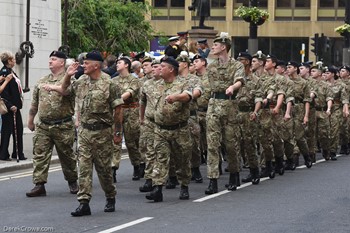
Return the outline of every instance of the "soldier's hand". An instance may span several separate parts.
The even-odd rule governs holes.
[[[229,96],[233,95],[233,91],[234,91],[233,85],[231,86],[230,87],[226,89],[226,95],[230,95]]]
[[[13,106],[9,109],[13,112],[16,113],[17,109],[17,107],[15,106]]]
[[[347,118],[349,117],[349,111],[344,111],[343,114],[344,117]]]
[[[286,113],[283,119],[285,120],[283,121],[289,121],[291,118],[290,114],[288,114]]]
[[[66,73],[68,76],[72,76],[76,73],[78,68],[80,64],[77,62],[76,62],[72,64],[67,68]]]
[[[268,99],[264,99],[263,102],[263,106],[266,106],[268,102]]]
[[[303,122],[303,126],[304,124],[306,126],[308,123],[308,117],[306,116],[304,116]]]
[[[253,112],[250,114],[250,120],[252,121],[256,121],[257,117],[257,113]]]
[[[168,95],[165,99],[166,102],[171,104],[177,101],[176,95]]]
[[[114,138],[113,139],[115,144],[120,144],[122,141],[122,135],[117,136],[117,135],[114,134]]]
[[[279,114],[279,108],[276,107],[272,109],[272,113],[275,115]]]
[[[331,114],[331,110],[329,109],[327,109],[326,113],[329,117]]]
[[[28,130],[34,131],[35,129],[35,124],[32,122],[28,122],[27,127],[30,129]]]
[[[7,75],[5,78],[6,81],[10,81],[13,77],[13,76],[12,72],[11,74]]]
[[[49,92],[55,90],[55,85],[47,84],[46,84],[42,86],[43,89]]]

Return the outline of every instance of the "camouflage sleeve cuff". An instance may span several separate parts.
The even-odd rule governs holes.
[[[203,94],[203,89],[200,87],[195,87],[194,90],[196,90],[200,91],[201,95]]]
[[[329,100],[333,101],[333,97],[327,97],[326,100],[327,103]]]
[[[286,103],[291,102],[293,102],[293,104],[295,100],[294,97],[287,97],[286,99]]]
[[[304,98],[303,101],[304,103],[307,102],[311,103],[312,102],[311,98]]]
[[[121,98],[117,98],[119,99],[115,99],[112,103],[112,108],[114,108],[125,103],[124,102]]]
[[[186,90],[182,92],[185,93],[189,95],[192,100],[193,97],[192,93],[193,92]]]
[[[237,77],[234,79],[234,83],[238,82],[239,80],[242,84],[243,86],[245,84],[245,80],[244,77]]]
[[[349,100],[345,100],[347,99],[343,100],[342,99],[342,104],[349,104]]]
[[[267,93],[267,95],[272,94],[274,94],[274,91],[273,90],[269,90]]]
[[[262,102],[263,100],[263,99],[259,97],[260,98],[255,98],[255,103]]]
[[[278,90],[280,91],[277,91],[276,95],[280,95],[281,94],[285,96],[286,95],[284,91],[282,90]]]
[[[133,89],[128,89],[124,92],[129,92],[133,98],[134,95],[135,97],[135,93]]]

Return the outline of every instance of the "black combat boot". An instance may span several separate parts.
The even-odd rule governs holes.
[[[134,166],[134,168],[132,180],[136,181],[134,180],[140,180],[140,166],[138,165],[136,166]]]
[[[335,152],[331,152],[330,155],[330,157],[332,161],[336,161],[337,160],[336,153]]]
[[[157,185],[155,186],[154,186],[152,191],[148,194],[146,195],[146,199],[151,200],[153,200],[155,202],[161,202],[163,201],[162,186],[163,185]]]
[[[71,213],[72,216],[77,217],[87,215],[91,215],[91,212],[90,207],[88,202],[82,201],[81,200],[80,204],[76,210],[72,212]]]
[[[115,205],[116,201],[115,198],[107,198],[106,200],[106,204],[104,208],[104,212],[114,212],[115,210]]]
[[[166,183],[166,189],[174,189],[177,187],[175,186],[179,184],[176,176],[172,176],[170,177],[169,177]]]
[[[238,185],[237,180],[238,182],[239,177],[238,179],[238,174],[237,172],[235,173],[230,173],[229,182],[229,184],[227,186],[227,190],[231,191],[235,191],[237,189]]]
[[[181,200],[187,200],[189,199],[189,195],[188,186],[181,185],[180,193],[179,198]]]
[[[245,177],[240,180],[244,183],[252,182],[252,175],[251,170],[250,168],[250,173]]]
[[[194,167],[193,169],[192,167],[193,180],[197,183],[203,183],[203,180],[199,167]]]
[[[31,197],[46,196],[46,191],[44,183],[37,183],[33,189],[31,191],[26,193],[27,198],[28,197]]]
[[[269,178],[272,179],[275,177],[275,170],[273,166],[272,161],[267,161],[266,163],[266,167],[267,173]]]
[[[299,165],[299,160],[300,154],[299,153],[295,153],[293,156],[294,158],[295,166],[298,167]]]
[[[258,167],[256,168],[250,168],[250,171],[252,179],[251,180],[252,184],[256,185],[259,184],[260,180],[259,168]]]
[[[139,167],[140,171],[139,174],[140,172],[140,178],[144,178],[145,170],[145,165],[146,167],[145,163],[140,163],[140,169]]]
[[[349,154],[348,147],[348,145],[346,144],[342,145],[341,144],[340,154],[342,154],[345,155],[343,154],[348,155]]]
[[[283,161],[283,157],[276,157],[275,159],[276,163],[274,164],[276,164],[275,169],[275,173],[276,171],[279,175],[283,175],[285,170]]]
[[[262,167],[261,169],[260,178],[263,178],[268,177],[268,173],[266,167]]]
[[[287,159],[286,166],[285,165],[285,170],[292,170],[292,171],[296,169],[296,165],[295,164],[294,159]]]
[[[152,179],[146,179],[146,180],[143,186],[139,187],[139,191],[142,192],[151,192],[152,190]]]
[[[210,179],[208,187],[205,191],[205,194],[209,194],[207,195],[213,194],[218,192],[218,186],[217,179],[216,179],[212,178],[214,179]]]
[[[113,183],[117,183],[116,173],[117,169],[116,167],[112,167],[113,172],[112,177],[113,175]]]
[[[305,163],[303,164],[305,164],[307,168],[311,168],[312,166],[312,162],[310,157],[309,154],[304,154],[306,155],[303,155]]]
[[[322,155],[327,162],[330,158],[330,154],[328,150],[323,150]]]
[[[312,163],[316,163],[316,154],[312,152],[313,153],[309,153],[310,158]]]

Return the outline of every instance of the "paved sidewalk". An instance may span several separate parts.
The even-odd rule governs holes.
[[[16,158],[11,161],[6,161],[0,160],[0,173],[1,173],[23,169],[32,168],[33,166],[33,145],[32,140],[35,132],[31,132],[28,128],[24,128],[23,142],[24,154],[27,159],[28,160],[21,160],[17,163]],[[55,148],[54,148],[51,161],[51,164],[55,164],[59,163],[59,159],[56,152]],[[13,145],[12,140],[12,136],[11,139],[9,148],[9,152],[11,155]],[[126,148],[124,143],[123,141],[122,149],[122,153],[126,153]]]

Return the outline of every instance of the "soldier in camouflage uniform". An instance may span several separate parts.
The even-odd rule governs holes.
[[[33,174],[33,182],[35,186],[31,191],[26,193],[27,197],[45,196],[46,192],[44,184],[47,182],[48,172],[52,154],[53,147],[55,146],[60,160],[64,177],[69,183],[70,192],[74,194],[78,193],[76,159],[73,152],[74,134],[74,125],[72,118],[74,111],[74,95],[62,96],[54,92],[50,92],[44,89],[45,84],[61,85],[65,71],[65,62],[66,56],[63,52],[53,51],[50,55],[49,62],[50,74],[40,79],[34,89],[31,107],[29,112],[28,127],[33,132],[35,128],[35,135],[33,139],[33,165],[34,169]],[[38,112],[39,122],[34,126],[34,118]]]
[[[251,64],[252,56],[245,52],[240,52],[237,59],[244,65],[245,69],[245,85],[239,89],[237,94],[238,108],[239,110],[238,119],[242,135],[242,138],[247,158],[246,157],[250,170],[250,174],[245,178],[241,180],[244,182],[251,182],[254,184],[258,184],[260,180],[259,165],[256,147],[257,137],[257,122],[252,120],[256,116],[257,112],[255,112],[255,98],[257,98],[257,89],[258,77],[252,74],[251,69]]]
[[[158,91],[157,84],[161,78],[160,74],[161,68],[159,60],[154,60],[152,64],[152,70],[153,78],[147,80],[144,84],[141,89],[140,100],[140,112],[141,134],[142,139],[143,137],[144,149],[140,153],[144,153],[146,161],[145,173],[144,177],[146,180],[143,186],[139,188],[140,192],[148,192],[152,191],[152,174],[156,156],[154,148],[154,139],[155,135],[154,133],[156,125],[154,120],[154,116],[157,92]],[[141,137],[140,139],[140,146],[142,145],[141,142]]]
[[[111,80],[122,90],[122,97],[124,101],[123,108],[123,131],[125,142],[128,152],[131,163],[133,165],[134,169],[132,180],[139,180],[141,176],[140,172],[141,156],[139,149],[140,128],[139,115],[139,93],[141,85],[139,79],[130,74],[131,62],[127,57],[120,57],[117,62],[117,71],[119,72],[119,76]]]
[[[206,74],[207,60],[199,55],[195,55],[192,59],[195,67],[196,72],[195,75],[199,78],[202,88],[203,92],[201,96],[197,99],[197,103],[198,107],[197,112],[197,116],[200,128],[200,149],[202,157],[203,162],[205,162],[207,157],[207,150],[206,129],[207,131],[206,122],[206,115],[208,107],[208,105],[210,97],[210,87],[208,78]]]
[[[121,105],[123,101],[121,98],[121,91],[115,83],[113,83],[109,76],[105,74],[101,71],[103,64],[103,59],[99,52],[89,52],[85,57],[83,66],[84,70],[84,75],[71,85],[70,78],[76,71],[79,65],[75,63],[68,68],[61,87],[53,86],[48,86],[49,89],[57,91],[63,95],[72,94],[82,97],[82,102],[80,114],[81,127],[79,129],[78,135],[80,144],[78,153],[79,161],[79,191],[77,197],[80,204],[78,208],[70,214],[73,216],[78,216],[91,215],[89,203],[92,196],[92,185],[93,167],[95,167],[101,186],[105,194],[106,199],[105,212],[115,212],[115,203],[116,189],[114,185],[111,170],[111,162],[113,150],[113,143],[111,139],[112,137],[115,143],[121,143],[122,137],[122,110]],[[115,132],[113,132],[113,123],[115,123],[114,128]]]
[[[201,173],[199,169],[201,163],[200,142],[200,128],[197,116],[197,111],[198,107],[197,102],[198,97],[200,97],[203,91],[201,87],[200,80],[196,75],[189,74],[189,67],[190,61],[188,57],[183,55],[179,55],[176,60],[179,62],[179,76],[184,82],[188,82],[189,86],[193,91],[192,95],[192,99],[190,103],[190,117],[188,121],[191,135],[192,143],[192,152],[191,161],[192,179],[197,183],[202,183],[203,179]]]
[[[347,118],[349,114],[348,103],[349,105],[349,93],[345,84],[340,80],[338,78],[336,69],[331,67],[326,67],[324,71],[325,76],[328,83],[333,93],[333,105],[331,110],[330,123],[330,156],[331,160],[337,160],[336,155],[339,143],[339,136],[340,126],[343,120],[343,117]],[[330,158],[325,158],[328,159]]]
[[[219,177],[219,161],[221,160],[218,148],[219,148],[222,141],[226,147],[227,152],[228,170],[230,173],[229,183],[227,187],[231,191],[236,190],[239,185],[239,174],[240,166],[238,156],[240,153],[240,138],[241,138],[239,126],[237,119],[238,109],[237,102],[235,99],[238,89],[244,84],[244,69],[243,64],[229,57],[228,53],[231,48],[231,41],[226,33],[222,33],[219,37],[215,38],[211,51],[212,54],[219,57],[209,65],[207,69],[207,73],[210,85],[211,97],[209,101],[207,115],[207,137],[208,149],[207,174],[210,181],[208,187],[205,191],[205,194],[213,194],[218,192],[218,187],[217,180]]]
[[[178,164],[179,171],[178,176],[181,183],[180,199],[185,200],[189,199],[188,187],[191,177],[191,171],[190,166],[192,143],[189,130],[188,121],[190,114],[190,101],[192,98],[192,92],[187,82],[182,82],[178,77],[178,62],[170,57],[166,56],[161,59],[161,75],[163,79],[158,82],[158,88],[156,100],[156,110],[154,115],[156,125],[155,132],[154,145],[156,153],[156,160],[154,165],[152,177],[154,186],[153,191],[146,195],[146,198],[155,202],[159,202],[163,201],[162,187],[165,183],[168,176],[170,156],[174,155],[177,150],[175,162]]]
[[[311,68],[310,75],[312,79],[316,81],[316,84],[314,85],[315,91],[317,95],[313,97],[313,100],[316,112],[316,120],[315,129],[310,129],[315,132],[315,140],[318,140],[322,149],[322,153],[324,158],[329,159],[330,155],[329,154],[329,143],[330,139],[329,135],[330,129],[330,123],[329,119],[331,112],[333,101],[333,94],[328,84],[322,80],[322,67],[315,66]]]
[[[350,128],[349,126],[350,122],[348,119],[349,118],[344,118],[343,121],[340,134],[340,138],[341,142],[340,141],[341,147],[340,154],[344,154],[349,155],[350,151],[349,144],[350,140],[350,136],[349,132]],[[350,66],[344,66],[340,68],[339,75],[341,79],[345,84],[346,85],[348,90],[350,90]]]
[[[301,78],[298,74],[298,70],[299,64],[293,61],[289,61],[287,64],[287,73],[290,78],[290,80],[294,82],[294,103],[293,110],[294,132],[295,142],[304,158],[305,164],[307,168],[311,168],[312,166],[311,158],[310,158],[308,145],[306,140],[305,129],[308,123],[309,119],[309,114],[311,98],[310,99],[311,92],[308,85],[307,81]],[[286,148],[286,154],[293,153],[290,148]]]

